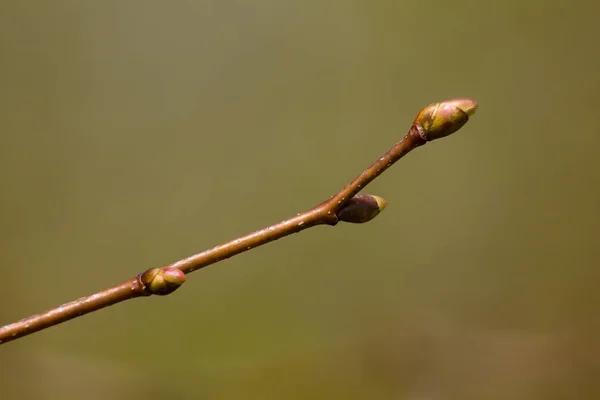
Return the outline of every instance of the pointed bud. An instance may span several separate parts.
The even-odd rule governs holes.
[[[362,223],[367,222],[379,214],[388,205],[387,201],[380,197],[373,195],[368,195],[358,194],[349,200],[347,203],[337,214],[340,221],[355,223]]]
[[[468,99],[454,99],[438,103],[432,104],[421,110],[415,119],[414,124],[418,125],[422,128],[421,135],[425,140],[430,141],[447,136],[455,132],[462,127],[475,112],[478,106],[475,101]]]
[[[166,295],[171,293],[180,287],[185,282],[186,278],[185,274],[179,269],[172,267],[165,267],[163,268],[153,268],[146,271],[140,275],[140,280],[150,294],[157,295]]]

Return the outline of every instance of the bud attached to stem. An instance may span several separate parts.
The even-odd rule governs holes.
[[[380,197],[373,195],[357,194],[347,202],[347,203],[337,214],[340,221],[355,223],[361,223],[368,222],[380,213],[388,205],[387,201]]]
[[[421,135],[426,141],[430,141],[445,137],[455,132],[463,126],[475,112],[478,106],[475,101],[468,99],[455,99],[429,105],[421,110],[415,119],[413,123],[419,126]]]
[[[186,276],[182,271],[177,268],[171,267],[164,267],[162,268],[151,268],[140,275],[140,280],[148,293],[155,295],[168,295],[180,287],[186,281]]]

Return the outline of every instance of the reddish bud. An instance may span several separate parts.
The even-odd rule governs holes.
[[[185,274],[179,269],[172,267],[166,267],[162,268],[153,268],[146,271],[140,275],[140,279],[145,288],[150,294],[159,295],[166,295],[171,293],[180,287],[185,282],[186,278]]]
[[[359,194],[349,200],[343,208],[337,214],[340,221],[355,223],[361,223],[368,222],[380,213],[388,204],[386,200],[378,196]]]

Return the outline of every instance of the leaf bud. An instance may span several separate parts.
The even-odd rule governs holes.
[[[361,223],[368,222],[380,213],[388,205],[387,201],[380,197],[375,195],[357,194],[347,202],[341,210],[337,214],[340,221],[355,223]]]
[[[140,275],[140,280],[148,293],[155,295],[168,295],[177,289],[185,282],[186,278],[185,274],[177,268],[171,267],[165,267],[161,268],[153,268],[149,269]]]
[[[419,112],[413,123],[417,125],[421,128],[419,132],[425,141],[431,141],[436,139],[445,137],[455,132],[467,123],[470,116],[474,114],[478,106],[475,101],[468,99],[455,99],[428,105]]]

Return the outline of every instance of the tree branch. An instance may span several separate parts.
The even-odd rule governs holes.
[[[246,235],[161,268],[152,268],[120,284],[65,304],[45,312],[37,314],[0,328],[0,344],[8,342],[83,315],[132,298],[154,295],[167,295],[175,290],[185,282],[186,274],[291,234],[319,225],[335,225],[340,221],[355,223],[363,223],[369,221],[385,208],[387,202],[376,196],[358,194],[361,190],[402,157],[412,150],[430,141],[447,136],[461,128],[477,108],[477,103],[468,99],[455,99],[448,101],[432,104],[420,111],[406,135],[386,153],[337,194],[310,210],[265,228]]]

